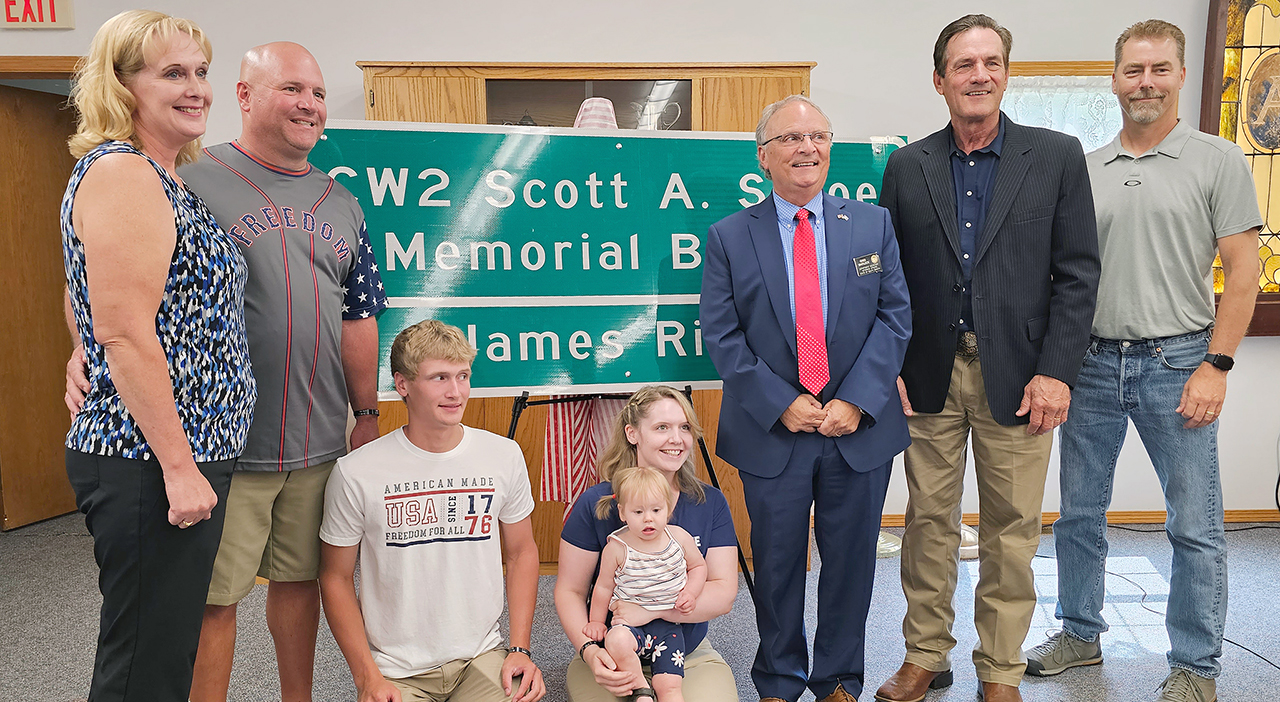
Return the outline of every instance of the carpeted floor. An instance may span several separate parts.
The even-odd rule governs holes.
[[[0,702],[63,702],[85,698],[92,666],[99,604],[91,542],[78,515],[70,515],[0,535]],[[1162,612],[1168,591],[1169,545],[1157,526],[1155,534],[1110,529],[1111,549],[1110,570],[1125,577],[1108,577],[1107,615],[1113,629],[1103,636],[1105,663],[1047,679],[1026,678],[1021,690],[1027,701],[1150,700],[1167,671],[1164,654],[1168,645],[1162,618],[1143,607]],[[1280,664],[1280,587],[1276,585],[1280,550],[1280,530],[1258,529],[1230,533],[1230,603],[1225,636]],[[263,702],[280,699],[272,649],[263,614],[265,587],[259,587],[242,603],[231,699],[235,702]],[[877,584],[867,635],[867,689],[860,699],[870,700],[874,690],[902,661],[901,621],[904,605],[898,578],[898,559],[878,561]],[[1230,643],[1224,645],[1218,693],[1223,702],[1260,702],[1280,699],[1280,670]],[[739,693],[744,702],[757,700],[749,675],[756,639],[753,606],[743,587],[733,612],[711,624],[710,638],[738,676]],[[969,653],[974,644],[972,595],[977,573],[976,562],[964,562],[959,570],[954,687],[928,695],[927,702],[974,700],[977,686]],[[572,653],[557,621],[552,602],[553,576],[542,577],[533,646],[549,687],[548,702],[564,702],[564,666]],[[328,630],[323,629],[317,654],[315,696],[316,702],[350,702],[355,694],[346,665]],[[1056,585],[1052,535],[1044,537],[1035,564],[1041,604],[1027,641],[1033,645],[1055,628],[1052,613]],[[810,603],[816,601],[816,576],[822,564],[815,554],[808,590]],[[812,603],[808,612],[810,633],[814,628],[815,614]]]

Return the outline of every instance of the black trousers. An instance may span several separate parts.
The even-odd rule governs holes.
[[[214,560],[219,545],[234,460],[197,464],[219,498],[211,518],[184,530],[168,523],[169,505],[159,462],[91,455],[67,449],[66,470],[93,541],[95,558],[99,568],[99,587],[103,597],[98,644],[89,698],[90,702],[187,702],[204,609]]]

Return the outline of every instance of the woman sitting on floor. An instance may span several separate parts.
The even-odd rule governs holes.
[[[693,536],[708,565],[706,584],[693,610],[686,615],[676,611],[654,612],[621,600],[614,605],[613,616],[636,628],[658,618],[681,624],[688,651],[681,652],[684,670],[684,694],[687,699],[710,702],[739,700],[733,674],[723,659],[705,639],[708,621],[731,610],[738,587],[736,537],[727,501],[718,489],[702,484],[695,475],[694,453],[701,431],[692,407],[680,392],[665,386],[647,386],[633,394],[617,419],[612,437],[598,465],[603,482],[587,490],[576,502],[562,530],[555,602],[561,624],[578,654],[570,663],[566,683],[571,702],[607,702],[652,685],[642,676],[623,670],[597,641],[590,640],[582,631],[588,620],[589,598],[608,536],[623,526],[615,511],[605,519],[596,518],[595,507],[600,498],[615,492],[608,481],[621,468],[641,465],[656,468],[666,476],[677,502],[669,520]]]

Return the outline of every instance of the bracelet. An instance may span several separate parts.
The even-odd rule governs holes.
[[[532,655],[530,650],[526,648],[518,646],[508,646],[509,653],[522,653],[531,659],[532,659]]]
[[[579,655],[585,663],[585,649],[589,646],[593,645],[597,647],[601,647],[601,642],[589,639],[580,647],[579,651]]]
[[[380,416],[379,410],[375,408],[371,409],[361,409],[353,411],[353,416],[357,418],[364,416],[372,416],[376,417]]]

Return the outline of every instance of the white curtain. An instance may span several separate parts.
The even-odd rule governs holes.
[[[1045,127],[1078,137],[1086,154],[1110,142],[1120,130],[1122,123],[1121,114],[1116,97],[1111,91],[1110,76],[1010,76],[1001,107],[1012,120],[1023,125]]]

